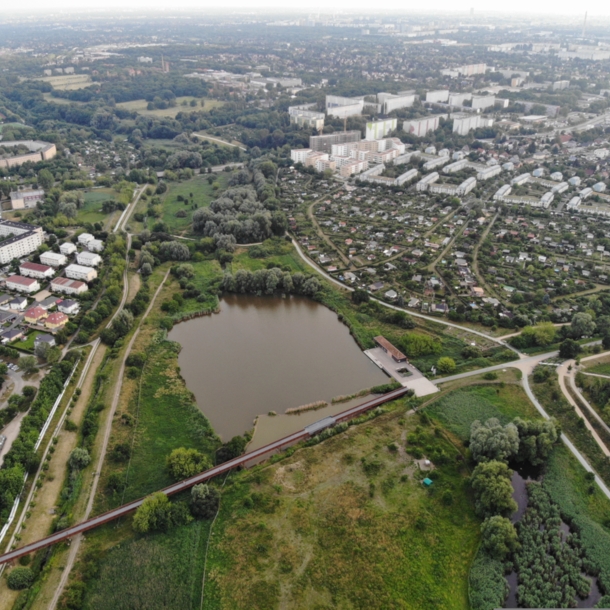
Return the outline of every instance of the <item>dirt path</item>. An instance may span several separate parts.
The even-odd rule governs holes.
[[[346,267],[349,268],[351,264],[350,261],[323,231],[313,213],[314,206],[322,202],[322,200],[327,198],[340,191],[344,187],[342,186],[327,194],[310,204],[307,209],[307,215],[312,223],[315,230],[318,235],[332,250],[336,252]]]
[[[565,382],[567,377],[570,373],[567,368],[572,365],[572,373],[574,370],[575,364],[575,360],[568,360],[561,365],[557,370],[559,384],[560,388],[566,399],[574,409],[579,417],[583,419],[586,427],[606,457],[610,456],[610,450],[601,439],[582,411],[580,407],[572,397],[571,393],[568,390]]]
[[[486,239],[498,217],[498,213],[497,212],[491,221],[484,231],[480,239],[476,245],[473,254],[472,266],[473,272],[479,283],[479,286],[485,290],[488,296],[496,297],[500,302],[504,304],[504,301],[496,291],[491,289],[481,274],[479,268],[478,257],[480,248]]]
[[[109,413],[106,420],[102,445],[95,468],[85,512],[81,520],[86,520],[90,517],[92,510],[112,429],[113,418],[119,402],[127,358],[138,335],[142,324],[149,314],[172,269],[168,269],[167,273],[157,289],[149,305],[131,339],[124,353]],[[48,606],[48,610],[54,610],[68,580],[82,541],[82,534],[73,539],[69,552],[67,562],[62,572],[61,578],[53,597]]]
[[[0,452],[0,467],[1,467],[4,459],[4,455],[9,451],[14,441],[17,437],[21,426],[21,421],[27,413],[23,412],[19,414],[10,422],[6,426],[1,432],[6,438],[5,444]]]
[[[129,289],[127,298],[127,302],[131,302],[134,298],[141,286],[141,277],[139,273],[133,273],[129,278]]]

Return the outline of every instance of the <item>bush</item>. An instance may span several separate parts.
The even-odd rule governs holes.
[[[207,458],[201,453],[195,449],[187,449],[182,447],[173,450],[167,459],[167,466],[171,476],[178,481],[195,475],[209,468],[210,464]]]
[[[91,459],[89,453],[86,449],[82,448],[75,448],[71,453],[68,460],[68,463],[71,470],[82,470],[90,463]]]
[[[195,518],[202,519],[210,519],[214,517],[218,510],[220,499],[220,494],[216,489],[205,484],[194,485],[191,492],[190,511]]]
[[[453,372],[456,368],[456,363],[452,358],[448,357],[440,357],[437,363],[437,368],[440,373],[448,374]]]
[[[10,572],[7,578],[7,584],[10,590],[22,590],[30,587],[34,580],[34,573],[30,568],[24,567],[17,567]]]

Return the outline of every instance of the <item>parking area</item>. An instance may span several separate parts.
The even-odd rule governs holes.
[[[397,362],[384,350],[380,346],[364,352],[373,362],[404,387],[407,387],[414,390],[416,396],[425,396],[439,391],[436,385],[429,380],[414,366],[406,362]]]

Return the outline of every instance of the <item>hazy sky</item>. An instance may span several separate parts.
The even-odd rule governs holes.
[[[606,0],[588,0],[582,3],[572,0],[508,0],[492,2],[488,0],[427,0],[423,3],[418,0],[337,0],[327,3],[316,0],[297,3],[284,0],[223,0],[219,3],[208,0],[176,0],[172,3],[165,0],[73,0],[20,0],[16,2],[5,0],[0,3],[0,14],[15,11],[28,11],[40,13],[70,10],[81,12],[92,10],[112,10],[117,8],[144,12],[154,10],[192,10],[204,12],[216,12],[220,10],[279,11],[291,11],[308,13],[321,12],[325,13],[346,11],[353,12],[380,13],[385,10],[404,13],[429,11],[454,12],[468,12],[472,6],[479,15],[490,11],[514,14],[522,12],[542,14],[551,18],[558,15],[583,15],[587,10],[591,19],[597,16],[610,16],[610,2]]]

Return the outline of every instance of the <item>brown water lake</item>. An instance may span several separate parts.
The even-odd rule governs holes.
[[[182,344],[179,363],[188,387],[196,396],[197,404],[210,421],[214,429],[225,441],[252,428],[255,417],[275,410],[279,415],[289,408],[352,393],[389,381],[388,377],[365,356],[335,313],[312,300],[294,296],[286,299],[243,295],[230,295],[222,298],[220,314],[197,318],[176,325],[169,334],[170,339]]]

